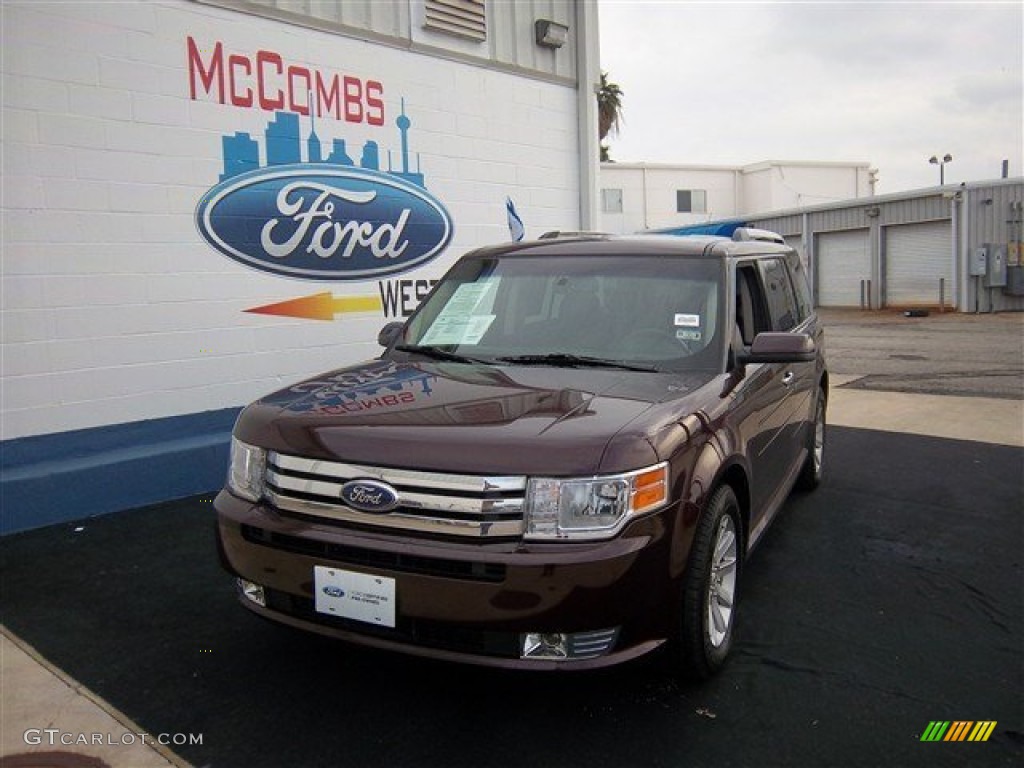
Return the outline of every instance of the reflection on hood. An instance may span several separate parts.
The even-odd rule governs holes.
[[[318,379],[307,380],[265,398],[262,402],[291,412],[355,417],[346,423],[365,423],[368,415],[375,424],[497,424],[510,422],[527,415],[543,415],[559,419],[585,415],[584,404],[594,396],[581,390],[525,387],[497,369],[462,365],[454,366],[432,365],[433,371],[416,364],[380,361],[340,371]],[[433,397],[440,372],[446,397],[438,399]],[[454,400],[451,396],[461,389],[465,385],[465,398]]]

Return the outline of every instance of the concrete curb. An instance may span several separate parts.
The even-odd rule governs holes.
[[[18,765],[17,756],[47,753],[54,756],[52,765],[73,768],[77,765],[94,766],[97,759],[111,768],[130,766],[134,768],[189,768],[189,764],[183,761],[120,711],[52,665],[31,646],[0,625],[0,679],[3,685],[0,700],[0,751],[4,765]],[[30,731],[41,739],[41,744],[26,743],[25,734]],[[97,735],[105,743],[73,744],[82,736],[92,742]],[[44,729],[54,729],[54,744]],[[132,743],[124,744],[120,740],[130,738]],[[62,737],[71,744],[61,744]],[[143,744],[141,734],[147,735]]]
[[[919,394],[851,389],[841,386],[862,377],[833,375],[828,407],[828,423],[832,425],[972,441],[1020,447],[1024,447],[1024,401],[1005,399]]]

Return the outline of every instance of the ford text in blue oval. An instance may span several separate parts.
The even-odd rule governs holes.
[[[424,189],[395,176],[366,169],[298,164],[261,169],[227,179],[209,190],[196,209],[196,222],[202,236],[221,253],[251,268],[292,278],[329,281],[370,279],[400,273],[422,265],[442,254],[453,234],[452,220],[444,206]]]

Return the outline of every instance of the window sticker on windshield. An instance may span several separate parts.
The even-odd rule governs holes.
[[[678,340],[689,340],[698,341],[702,339],[702,335],[700,330],[695,330],[677,329],[675,335]]]
[[[674,319],[675,326],[692,327],[700,327],[700,316],[693,314],[684,314],[676,313]]]
[[[492,314],[488,314],[492,307],[499,279],[485,279],[478,282],[463,284],[458,287],[422,338],[420,343],[427,345],[440,345],[461,344],[474,345],[478,343],[496,317]]]
[[[496,315],[456,316],[446,316],[443,312],[433,323],[420,342],[425,345],[474,345],[478,343],[494,320]]]
[[[489,309],[489,306],[484,308],[485,300],[491,292],[496,291],[499,281],[495,279],[486,279],[478,282],[462,284],[458,287],[441,312],[440,317],[476,314],[477,309]]]

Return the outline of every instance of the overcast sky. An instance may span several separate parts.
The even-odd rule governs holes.
[[[866,161],[879,170],[879,194],[938,185],[940,168],[927,162],[932,155],[952,154],[954,160],[945,167],[946,183],[999,178],[1003,158],[1010,159],[1010,176],[1024,176],[1022,166],[1024,2],[925,2],[741,3],[725,2],[600,0],[601,67],[623,89],[624,126],[610,142],[612,160],[693,164],[745,164],[768,160]]]

